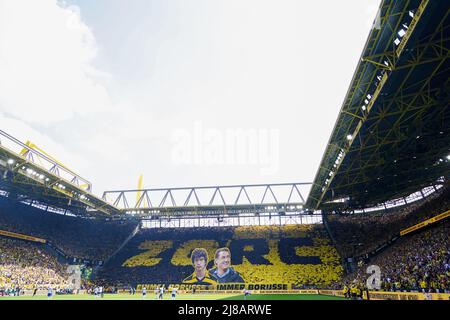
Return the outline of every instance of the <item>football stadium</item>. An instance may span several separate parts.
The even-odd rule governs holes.
[[[450,6],[447,0],[381,0],[357,65],[343,101],[319,163],[315,163],[314,181],[144,188],[141,177],[136,188],[114,186],[96,195],[89,177],[82,176],[58,160],[60,155],[48,152],[42,142],[19,139],[20,132],[10,132],[0,126],[0,300],[376,300],[450,300],[450,59]],[[89,154],[79,154],[80,158],[90,162]],[[90,163],[99,170],[103,163]],[[127,171],[127,167],[116,167],[118,171]]]

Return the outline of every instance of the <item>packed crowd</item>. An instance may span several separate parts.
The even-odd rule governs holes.
[[[394,237],[400,231],[399,226],[402,220],[406,216],[406,212],[396,213],[374,213],[369,215],[361,216],[351,215],[353,216],[328,216],[328,224],[336,242],[336,246],[342,257],[357,257],[373,251]]]
[[[364,255],[375,250],[395,237],[404,229],[437,215],[450,209],[450,185],[441,188],[434,194],[425,199],[412,204],[401,209],[395,209],[388,212],[363,214],[343,215],[329,215],[327,218],[328,225],[335,240],[338,251],[344,257],[356,257]]]
[[[381,275],[381,290],[388,291],[414,291],[450,293],[450,221],[442,221],[435,226],[431,226],[424,230],[400,238],[393,244],[365,264],[361,265],[357,272],[351,274],[344,279],[345,285],[358,284],[363,287],[369,275],[365,273],[368,265],[376,265],[380,267]]]
[[[65,266],[59,263],[55,257],[45,251],[44,246],[24,241],[4,238],[0,238],[0,289],[4,292],[8,292],[25,290],[54,288],[54,290],[67,288],[69,284]]]
[[[71,258],[86,259],[94,261],[103,261],[111,255],[137,226],[138,222],[118,221],[109,221],[90,219],[85,219],[46,212],[28,205],[16,204],[13,206],[3,199],[1,199],[0,206],[0,230],[4,230],[33,236],[45,239],[49,241],[66,255]]]

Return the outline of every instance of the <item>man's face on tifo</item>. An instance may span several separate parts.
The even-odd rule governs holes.
[[[231,260],[230,253],[227,251],[220,251],[216,259],[217,268],[221,270],[226,271],[230,266]]]
[[[205,269],[206,267],[206,262],[204,257],[194,258],[194,267],[196,271],[201,271]]]

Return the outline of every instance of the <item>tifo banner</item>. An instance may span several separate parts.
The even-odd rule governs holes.
[[[170,284],[167,286],[163,284],[140,284],[137,286],[137,290],[141,290],[145,287],[147,289],[153,289],[161,287],[170,288],[177,288],[180,290],[192,291],[194,288],[199,291],[238,291],[240,292],[245,289],[249,290],[268,291],[287,291],[292,290],[292,284],[261,284],[239,283],[231,284],[233,283],[210,285],[205,285],[185,284]],[[296,290],[297,293],[317,293],[317,290]]]
[[[422,228],[428,225],[436,222],[446,218],[450,216],[450,210],[447,211],[434,217],[424,221],[420,223],[405,229],[400,232],[401,237],[402,236],[414,231]]]
[[[228,228],[219,234],[213,230],[205,230],[194,233],[188,230],[177,230],[176,235],[170,230],[161,230],[151,233],[142,232],[130,241],[126,254],[114,258],[109,264],[115,266],[114,280],[125,280],[131,277],[139,284],[152,284],[156,283],[207,286],[217,286],[218,290],[280,290],[301,289],[311,283],[326,285],[339,280],[343,272],[340,258],[322,226],[297,226],[275,227],[248,227]]]
[[[48,242],[44,239],[39,238],[21,234],[7,231],[3,230],[0,230],[0,235],[6,236],[19,239],[37,242],[44,243]]]

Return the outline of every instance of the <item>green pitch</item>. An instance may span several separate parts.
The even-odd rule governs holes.
[[[145,299],[139,294],[132,295],[128,294],[105,294],[103,298],[92,296],[94,295],[56,295],[49,299],[45,296],[37,296],[33,297],[29,296],[9,297],[0,297],[0,301],[3,300],[91,300],[95,301],[108,300],[131,300],[152,301],[156,301],[155,295],[148,295]],[[344,298],[331,296],[321,295],[286,294],[253,294],[246,298],[249,300],[345,300]],[[244,295],[226,294],[178,294],[175,300],[244,300]],[[171,295],[165,295],[163,300],[171,300]]]

